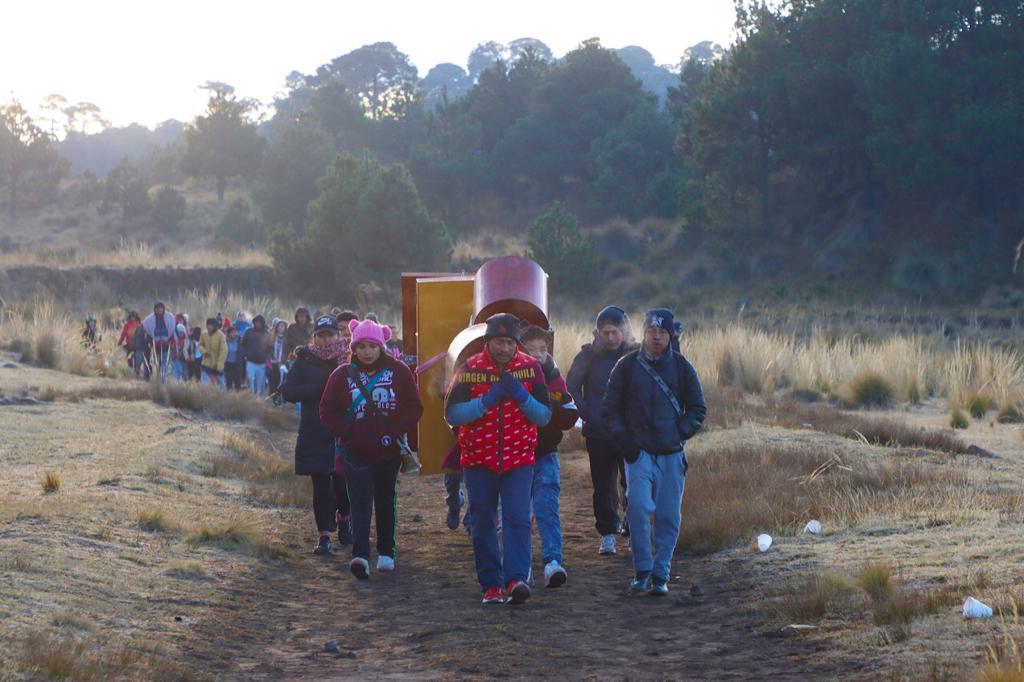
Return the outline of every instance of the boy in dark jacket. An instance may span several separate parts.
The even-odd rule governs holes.
[[[288,326],[285,336],[286,353],[293,353],[297,348],[305,346],[310,343],[314,332],[314,326],[308,309],[304,307],[300,307],[296,311],[294,318],[294,323]]]
[[[574,426],[579,416],[578,410],[553,358],[548,352],[552,332],[532,325],[522,332],[522,344],[526,352],[541,364],[548,390],[552,414],[550,422],[539,430],[533,474],[532,495],[534,516],[541,539],[543,558],[545,587],[556,588],[566,583],[567,575],[563,563],[561,526],[559,513],[560,481],[560,464],[556,450],[563,437],[563,433]]]
[[[247,379],[251,392],[258,396],[263,395],[267,379],[267,363],[270,357],[271,349],[271,339],[266,326],[266,319],[261,315],[257,315],[253,320],[251,328],[244,332],[240,330],[239,354],[241,360],[245,363]]]
[[[352,335],[352,362],[339,367],[331,374],[321,399],[319,411],[321,421],[338,438],[350,500],[353,535],[353,557],[349,569],[359,579],[369,578],[369,532],[372,513],[376,507],[377,549],[378,553],[377,570],[384,572],[395,570],[397,508],[396,485],[401,462],[399,439],[415,428],[424,410],[411,370],[405,364],[386,354],[386,342],[390,335],[390,330],[369,320],[349,322]]]
[[[347,528],[349,511],[347,493],[342,498],[336,499],[332,478],[335,467],[335,438],[320,420],[319,410],[321,398],[331,373],[346,361],[348,346],[338,339],[338,325],[333,317],[325,316],[317,320],[312,343],[295,348],[296,359],[291,370],[286,375],[281,388],[284,401],[301,404],[301,417],[295,452],[295,474],[309,475],[312,479],[314,516],[320,537],[313,553],[324,555],[332,551],[330,535],[336,528],[336,510],[340,508],[344,511],[342,520]],[[338,538],[342,545],[351,543],[350,533],[342,532]]]
[[[642,348],[623,357],[612,371],[602,409],[605,422],[627,463],[631,549],[636,573],[631,585],[634,592],[650,591],[653,596],[667,595],[672,557],[678,540],[686,469],[685,442],[695,435],[705,419],[707,410],[700,383],[693,366],[673,348],[677,329],[672,311],[656,307],[645,314]],[[652,514],[654,537],[652,550],[651,523]]]
[[[607,306],[597,314],[593,342],[584,346],[575,358],[567,376],[568,390],[575,400],[584,423],[582,433],[586,442],[593,487],[593,506],[597,530],[602,537],[598,554],[613,555],[617,552],[615,532],[628,533],[627,526],[620,524],[619,507],[619,492],[615,484],[618,478],[624,496],[626,492],[625,471],[618,447],[606,427],[600,411],[610,373],[619,359],[636,347],[632,339],[629,320],[624,310],[617,306]]]

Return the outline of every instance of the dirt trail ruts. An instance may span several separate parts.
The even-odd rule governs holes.
[[[746,679],[829,678],[857,672],[855,668],[815,667],[811,641],[786,636],[765,625],[764,617],[751,602],[752,579],[741,558],[676,558],[670,596],[661,599],[627,593],[631,556],[622,541],[617,557],[599,557],[590,508],[590,488],[585,460],[577,456],[563,461],[562,515],[569,582],[555,591],[535,586],[533,598],[524,606],[483,606],[473,570],[472,552],[466,532],[445,529],[439,477],[405,477],[400,483],[398,570],[390,576],[373,572],[369,581],[357,582],[347,571],[349,555],[345,549],[326,559],[309,555],[280,565],[262,564],[252,573],[238,577],[235,589],[201,618],[188,646],[191,662],[220,677],[254,679],[437,678]],[[338,642],[339,653],[327,653],[323,647],[329,639]],[[690,596],[691,584],[701,585],[703,597]],[[291,549],[300,555],[310,549],[296,542]],[[535,549],[535,573],[541,563]]]

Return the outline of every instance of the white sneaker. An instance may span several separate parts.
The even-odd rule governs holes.
[[[395,569],[395,560],[391,557],[380,555],[382,556],[378,556],[377,565],[377,570],[383,572],[393,572]]]
[[[616,546],[616,540],[614,534],[603,535],[599,551],[599,555],[615,555],[617,551]]]
[[[565,583],[567,578],[567,573],[557,560],[553,560],[546,564],[544,569],[545,587],[550,588],[555,588],[559,587]]]
[[[369,576],[369,563],[365,558],[358,557],[351,559],[350,566],[350,572],[358,579],[367,579]]]

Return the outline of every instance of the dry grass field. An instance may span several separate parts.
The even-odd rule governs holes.
[[[1023,629],[1015,613],[1024,596],[1020,559],[1024,543],[1024,433],[1018,419],[1024,375],[1019,352],[1009,345],[943,342],[930,335],[859,339],[824,333],[769,332],[741,324],[701,325],[683,343],[706,383],[711,418],[691,445],[683,524],[670,598],[661,604],[628,596],[629,553],[597,558],[587,463],[576,434],[563,447],[563,518],[569,582],[564,590],[539,593],[524,609],[481,609],[466,534],[444,530],[439,479],[403,476],[400,495],[399,572],[358,585],[348,576],[344,554],[325,560],[313,556],[307,481],[290,475],[295,423],[289,411],[188,386],[162,389],[122,378],[122,358],[110,344],[86,354],[61,325],[71,324],[63,312],[36,307],[0,320],[0,345],[13,350],[0,363],[0,395],[39,397],[40,404],[0,405],[0,679],[184,679],[565,677],[650,679],[683,678],[1021,679]],[[558,325],[558,359],[564,370],[589,332],[585,323]],[[994,619],[964,620],[959,607],[970,595],[995,608]],[[775,538],[768,552],[759,553],[753,540],[762,532]],[[966,429],[950,429],[951,408],[964,411]],[[222,305],[212,294],[195,294],[191,306]],[[811,518],[824,525],[819,536],[802,532]],[[240,305],[272,307],[282,302],[234,300]]]

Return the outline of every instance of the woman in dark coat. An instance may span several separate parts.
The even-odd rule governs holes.
[[[343,499],[336,499],[335,490],[345,491],[344,482],[335,482],[335,438],[321,422],[319,414],[320,399],[329,377],[339,364],[348,362],[348,342],[339,338],[337,322],[332,316],[325,316],[317,319],[311,344],[296,348],[296,361],[283,382],[281,392],[285,401],[301,404],[301,417],[295,453],[295,474],[309,475],[312,481],[314,514],[319,537],[314,554],[329,554],[332,549],[330,535],[340,522],[339,539],[341,544],[351,544],[347,495],[342,494]]]

